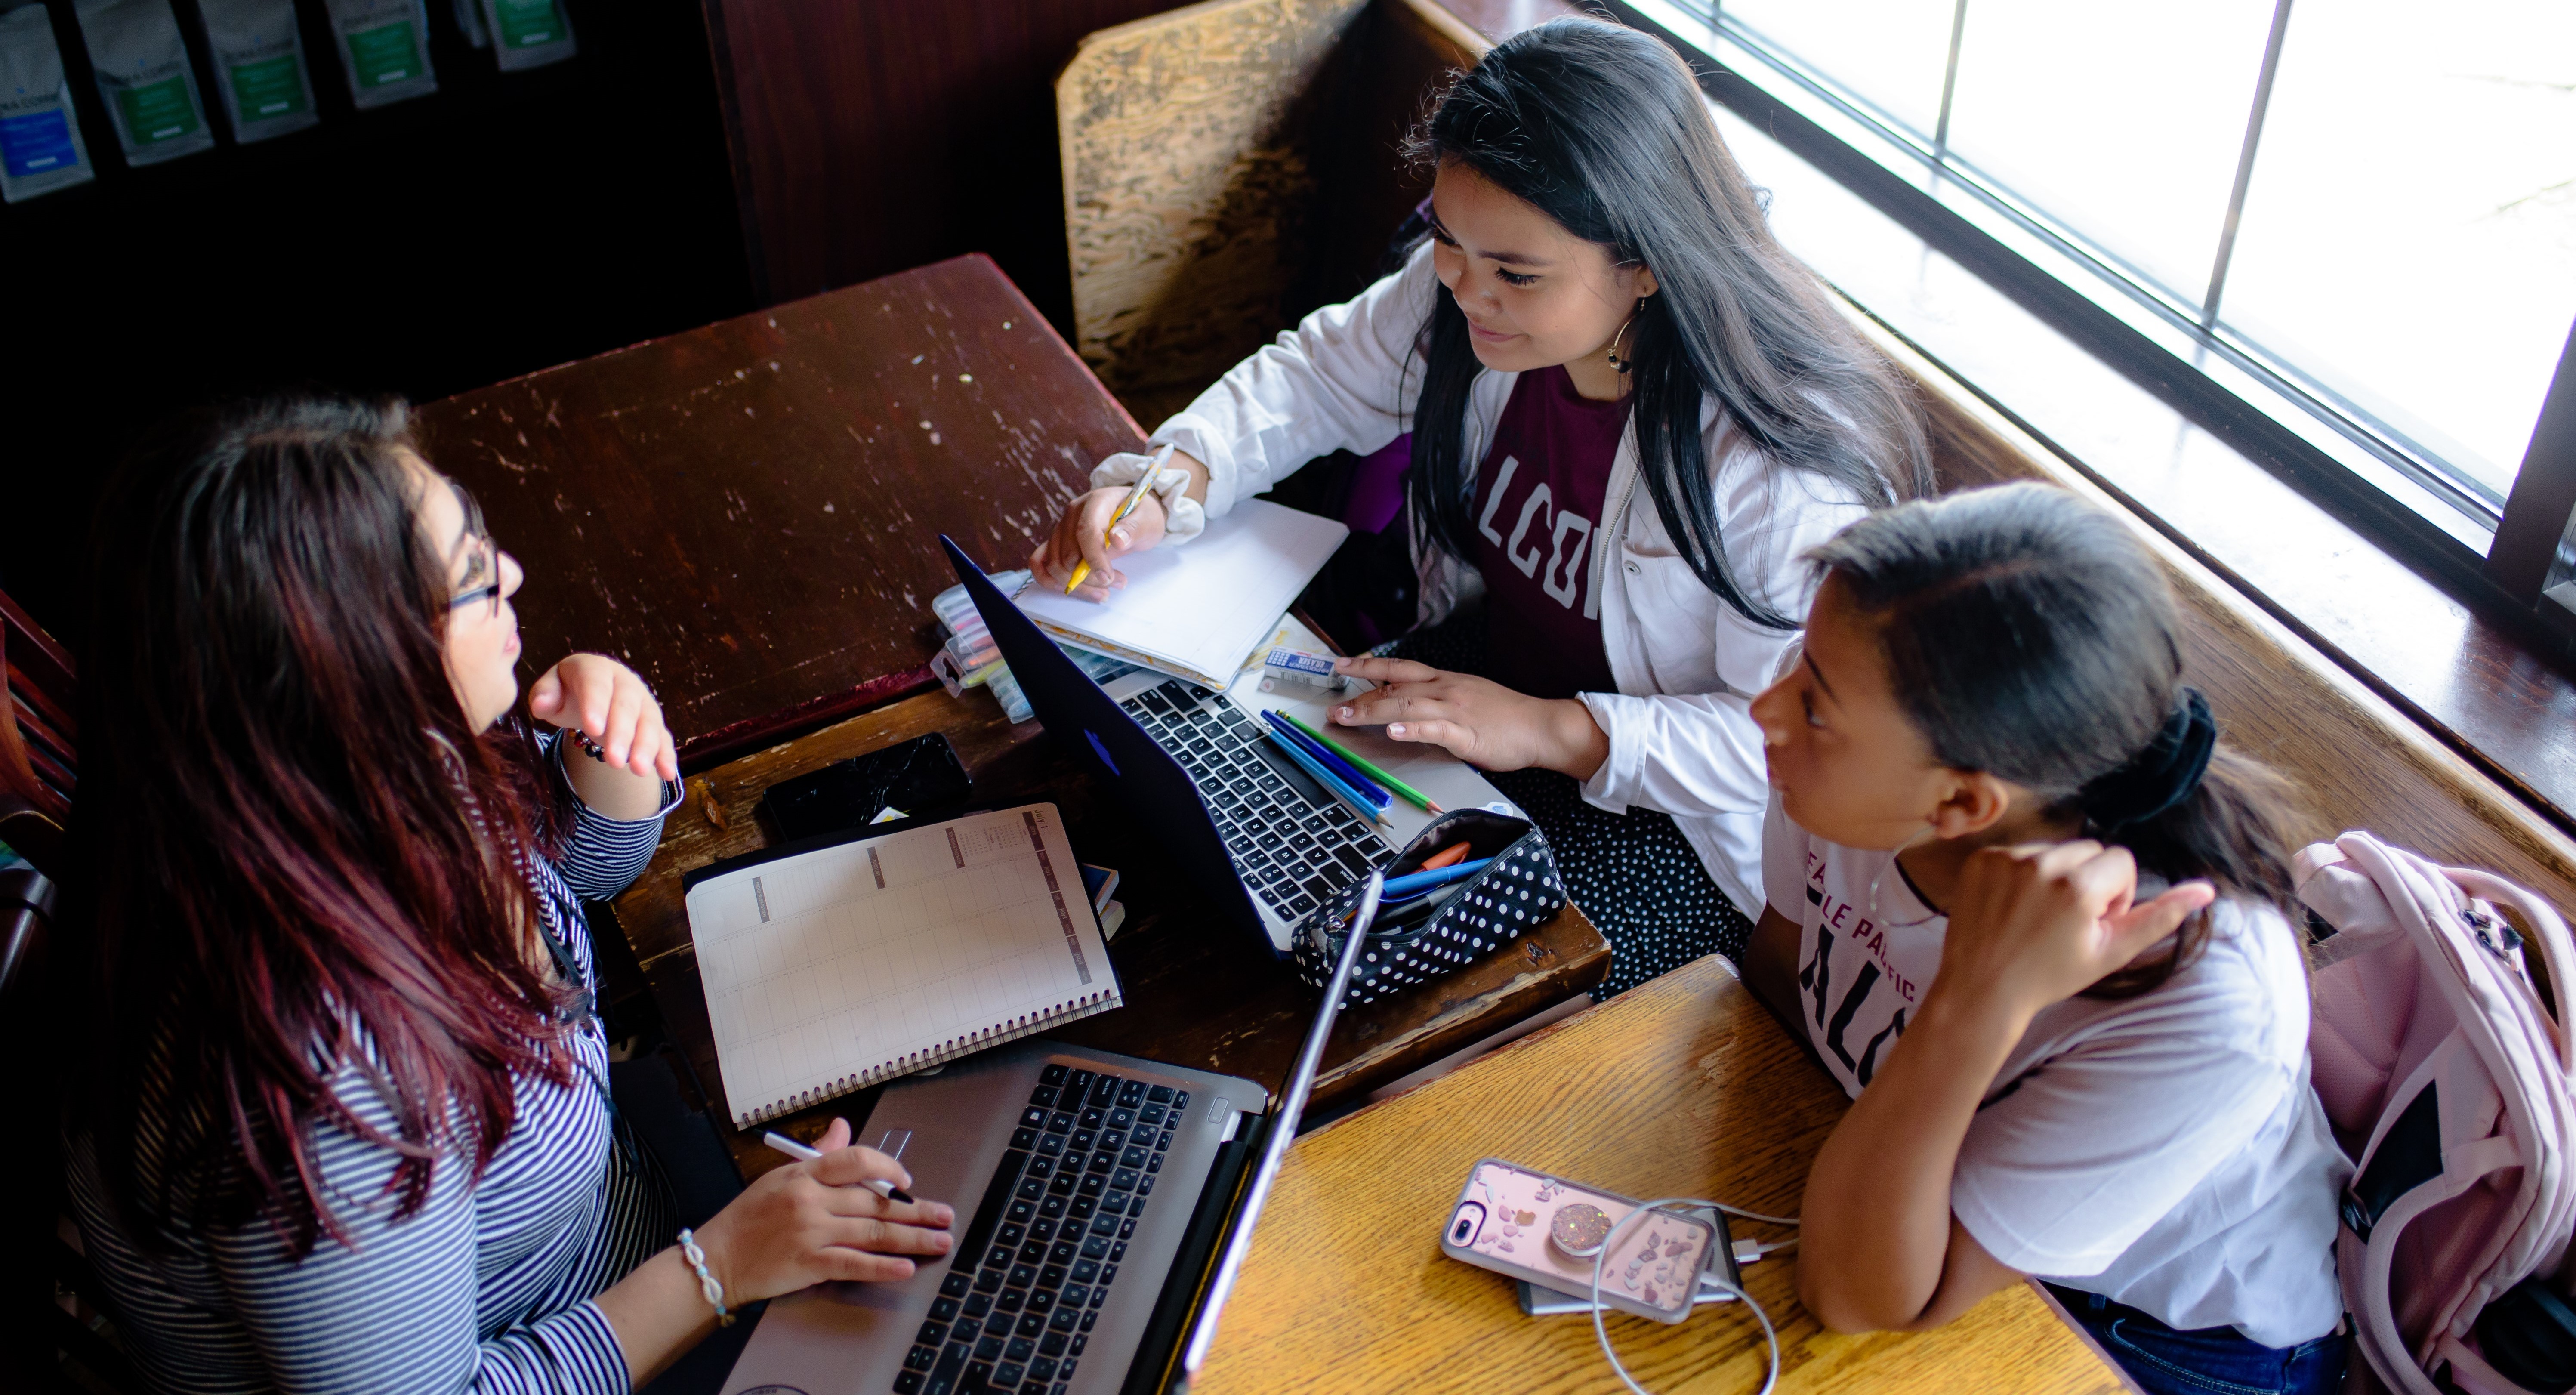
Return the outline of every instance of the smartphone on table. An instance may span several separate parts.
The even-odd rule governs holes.
[[[1440,1246],[1449,1257],[1576,1298],[1577,1312],[1588,1304],[1595,1262],[1611,1239],[1611,1231],[1638,1209],[1636,1200],[1488,1157],[1475,1164],[1445,1223]],[[1659,1210],[1619,1230],[1615,1249],[1600,1261],[1602,1301],[1609,1306],[1666,1323],[1680,1323],[1698,1298],[1701,1275],[1713,1268],[1730,1284],[1738,1281],[1722,1229],[1709,1214]]]

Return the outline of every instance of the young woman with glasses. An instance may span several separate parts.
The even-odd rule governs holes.
[[[909,1177],[835,1124],[821,1159],[769,1172],[693,1232],[682,1232],[662,1173],[620,1124],[607,1090],[608,1041],[590,1006],[600,982],[580,903],[615,895],[643,868],[678,793],[675,749],[650,691],[616,660],[576,653],[539,672],[519,710],[518,564],[486,534],[470,498],[418,454],[400,403],[300,397],[253,404],[198,424],[137,462],[110,493],[83,688],[83,781],[75,810],[64,1032],[78,1044],[64,1133],[80,1229],[142,1371],[163,1391],[622,1391],[648,1380],[745,1305],[823,1280],[897,1279],[948,1247],[949,1206],[888,1202],[855,1182]]]

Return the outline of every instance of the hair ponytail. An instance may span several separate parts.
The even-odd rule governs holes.
[[[2142,869],[2172,882],[2206,878],[2226,895],[2272,906],[2296,923],[2283,785],[2266,767],[2229,749],[2203,697],[2183,684],[2179,624],[2169,585],[2155,560],[2121,521],[2063,489],[2017,482],[1904,505],[1866,518],[1812,553],[1877,633],[1891,689],[1942,765],[1991,773],[2034,792],[2092,836],[2128,847]],[[2109,975],[2087,991],[2092,996],[2130,996],[2158,986],[2199,954],[2211,931],[2205,912],[2185,922],[2168,956]]]
[[[2088,826],[2088,833],[2128,847],[2141,866],[2173,882],[2207,879],[2224,894],[2271,905],[2296,925],[2299,921],[2296,890],[2291,878],[2289,838],[2283,824],[2288,802],[2281,781],[2269,768],[2221,746],[2212,753],[2207,770],[2187,796],[2167,810],[2109,836]],[[2158,986],[2199,954],[2211,930],[2207,911],[2192,916],[2178,931],[2170,955],[2110,974],[2087,991],[2094,997],[2130,997]]]

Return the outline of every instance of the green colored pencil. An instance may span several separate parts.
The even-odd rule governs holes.
[[[1298,729],[1353,765],[1362,772],[1410,802],[1430,813],[1437,814],[1444,812],[1442,808],[1423,794],[1291,713],[1281,710],[1278,714]]]

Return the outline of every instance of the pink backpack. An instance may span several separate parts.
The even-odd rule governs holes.
[[[2405,1395],[2438,1395],[2433,1374],[2447,1365],[2452,1385],[2473,1395],[2524,1395],[2499,1367],[2531,1379],[2557,1364],[2569,1310],[2553,1281],[2575,1230],[2576,1036],[2550,1017],[2522,962],[2526,946],[2535,944],[2556,992],[2576,991],[2576,949],[2558,912],[2527,891],[2484,871],[2443,867],[2357,831],[2301,852],[2294,868],[2301,900],[2339,933],[2315,947],[2311,1076],[2330,1122],[2357,1170],[2343,1200],[2338,1262],[2356,1348],[2383,1385]],[[2494,912],[2507,906],[2531,929],[2529,942]]]

